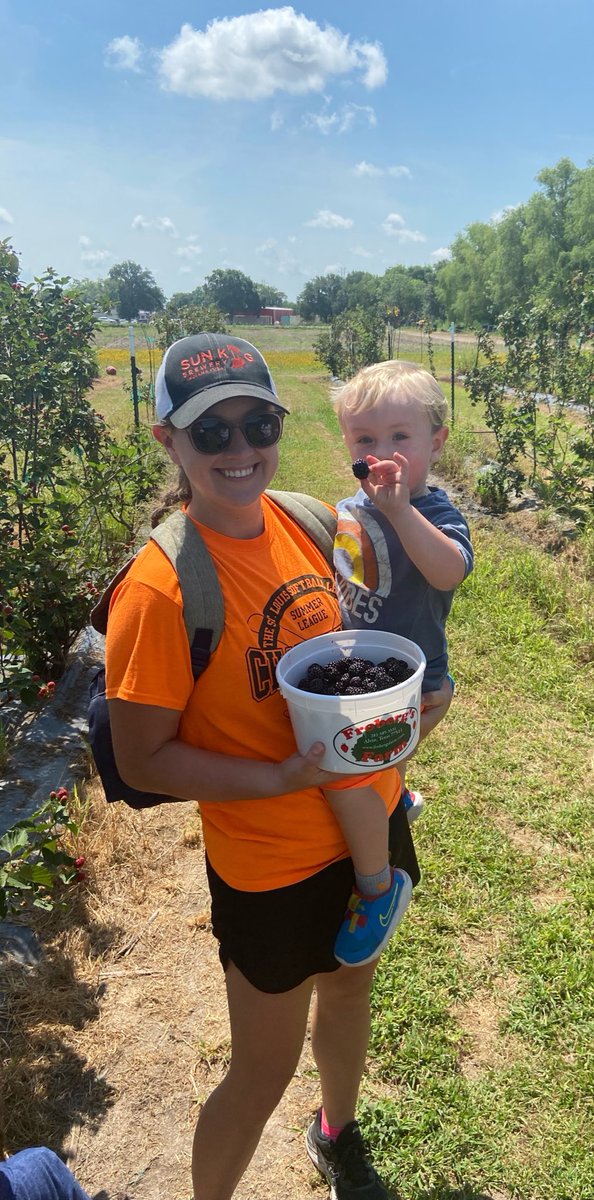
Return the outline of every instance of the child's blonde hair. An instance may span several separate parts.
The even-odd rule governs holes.
[[[430,420],[432,432],[441,429],[447,420],[448,404],[437,382],[430,373],[416,363],[399,360],[388,360],[363,368],[350,380],[334,389],[332,399],[340,424],[343,429],[345,416],[371,408],[388,393],[394,396],[404,393],[424,407]]]

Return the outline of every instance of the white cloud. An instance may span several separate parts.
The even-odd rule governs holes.
[[[114,254],[106,250],[84,250],[80,256],[81,260],[91,266],[98,266],[106,263],[115,257]]]
[[[491,215],[490,219],[492,223],[498,224],[511,212],[516,208],[520,206],[516,204],[511,204],[503,207],[502,209],[494,211]]]
[[[0,206],[0,223],[13,224],[14,222],[14,218],[10,212],[4,207]]]
[[[364,160],[363,160],[354,167],[354,173],[361,176],[366,176],[375,177],[383,175],[384,173],[383,169],[372,164],[368,163]]]
[[[421,243],[427,241],[426,236],[417,230],[404,229],[402,230],[396,230],[395,235],[401,243]]]
[[[145,217],[141,214],[137,214],[133,219],[130,227],[135,230],[142,229],[150,229],[169,233],[176,238],[178,234],[172,219],[167,216],[149,219]]]
[[[275,238],[268,238],[262,243],[255,247],[255,253],[260,254],[268,254],[277,248],[278,244]]]
[[[384,233],[390,236],[396,237],[400,243],[422,242],[426,241],[426,237],[421,232],[413,230],[407,228],[404,218],[399,213],[389,213],[381,227]]]
[[[352,249],[353,254],[365,259],[369,259],[375,257],[375,252],[367,250],[367,249],[361,246],[354,246]]]
[[[377,177],[386,175],[396,178],[413,178],[409,168],[403,165],[396,165],[383,168],[363,160],[354,166],[354,173],[360,176],[364,176]]]
[[[451,259],[451,251],[449,247],[441,247],[431,252],[430,258],[436,262]]]
[[[271,114],[270,122],[270,126],[271,132],[276,132],[283,126],[284,122],[284,117],[277,110]]]
[[[373,107],[349,103],[342,106],[340,110],[332,112],[327,110],[319,113],[308,113],[304,115],[303,122],[306,127],[316,128],[320,132],[325,135],[333,131],[342,134],[349,131],[357,119],[366,120],[370,127],[374,127],[378,123]]]
[[[139,73],[141,69],[139,65],[143,52],[141,41],[137,38],[126,35],[113,39],[106,48],[105,63],[114,69],[129,70]]]
[[[323,28],[288,5],[235,17],[214,18],[202,31],[184,23],[179,34],[160,54],[160,70],[163,86],[168,90],[190,97],[200,96],[218,100],[240,99],[259,100],[281,91],[296,94],[321,91],[330,79],[340,76],[357,76],[366,88],[373,89],[385,83],[387,76],[387,63],[379,43],[351,40],[349,36],[328,25]]]
[[[86,235],[80,235],[79,240],[79,244],[83,247],[90,247],[92,243],[90,238]]]
[[[399,213],[390,213],[386,218],[382,226],[385,232],[391,234],[395,232],[398,229],[405,227],[405,220]]]
[[[318,210],[316,216],[305,223],[307,226],[324,228],[329,229],[349,229],[354,225],[353,219],[341,216],[328,210]]]
[[[203,251],[201,246],[193,242],[191,242],[186,245],[178,246],[175,251],[176,256],[190,260],[191,260],[201,255]]]

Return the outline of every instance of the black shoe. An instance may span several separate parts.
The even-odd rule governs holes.
[[[321,1108],[308,1130],[306,1137],[307,1152],[311,1160],[330,1185],[331,1189],[331,1200],[393,1200],[392,1194],[387,1190],[369,1161],[357,1121],[353,1121],[343,1128],[335,1141],[323,1134],[320,1126]]]

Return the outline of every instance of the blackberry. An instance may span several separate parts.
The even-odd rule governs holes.
[[[328,686],[325,680],[322,676],[316,677],[308,677],[306,676],[299,682],[298,687],[302,690],[317,694],[330,694]]]
[[[311,679],[318,677],[324,677],[324,668],[318,663],[312,663],[308,668],[307,677]]]
[[[392,657],[375,664],[368,659],[340,657],[324,665],[317,663],[310,664],[306,675],[302,677],[297,686],[302,690],[321,695],[363,695],[391,688],[414,675],[414,670],[405,661]]]
[[[372,668],[367,671],[364,678],[364,683],[368,690],[372,692],[383,690],[394,686],[394,682],[391,676],[386,673],[378,663],[378,666]]]
[[[392,657],[386,660],[382,665],[385,671],[389,673],[396,684],[404,681],[409,678],[414,674],[414,670],[403,660]]]
[[[359,459],[352,463],[352,471],[356,478],[361,480],[367,478],[370,472],[370,468],[365,459]]]
[[[364,675],[366,670],[374,665],[371,660],[363,659],[365,658],[356,657],[350,659],[351,670],[355,670],[356,674],[360,675]]]

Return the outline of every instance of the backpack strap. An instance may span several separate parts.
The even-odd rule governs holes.
[[[224,627],[224,606],[222,593],[217,573],[211,556],[194,522],[180,509],[152,531],[151,538],[167,556],[178,577],[183,603],[183,616],[191,648],[197,631],[212,630],[210,646],[211,653],[219,643]]]
[[[309,536],[326,559],[329,565],[333,567],[333,547],[337,523],[336,517],[322,501],[301,492],[269,490],[265,494],[288,513]]]
[[[183,604],[183,613],[190,649],[194,679],[198,676],[207,664],[209,656],[218,644],[224,628],[224,604],[218,577],[210,554],[194,522],[180,509],[155,528],[150,536],[168,558],[178,577]],[[124,578],[135,560],[136,555],[124,564],[110,582],[90,616],[91,625],[100,633],[106,634],[110,601],[115,589]]]

